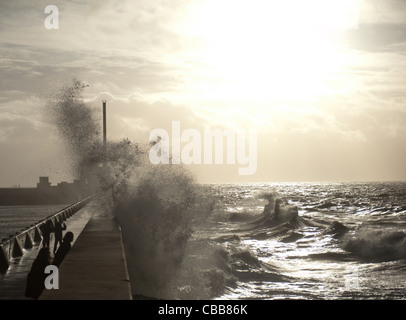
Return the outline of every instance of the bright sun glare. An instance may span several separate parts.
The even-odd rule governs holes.
[[[357,27],[357,2],[353,0],[286,0],[282,1],[264,0],[241,1],[237,0],[202,0],[195,5],[188,16],[187,27],[190,35],[199,39],[201,44],[199,51],[200,57],[208,67],[205,72],[208,77],[215,77],[220,80],[210,90],[210,96],[218,98],[225,98],[238,95],[241,99],[276,100],[288,97],[293,100],[310,99],[329,92],[327,81],[332,73],[342,65],[342,56],[334,41],[334,35],[340,30]]]

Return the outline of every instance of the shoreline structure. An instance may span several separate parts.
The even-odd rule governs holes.
[[[111,218],[100,218],[92,216],[89,219],[62,263],[59,267],[59,289],[44,290],[39,298],[41,300],[132,300],[131,286],[128,272],[124,246],[120,227],[117,221]],[[40,226],[48,221],[53,223],[65,221],[92,201],[92,196],[65,208],[41,220],[35,224],[3,240],[0,244],[0,269],[3,273],[7,271],[13,259],[20,258],[27,252],[35,246],[39,246],[42,240]]]

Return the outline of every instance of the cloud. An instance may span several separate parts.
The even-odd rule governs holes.
[[[63,147],[54,130],[53,126],[46,122],[37,105],[33,104],[31,100],[25,101],[14,101],[8,102],[8,106],[11,107],[9,111],[4,110],[4,107],[0,107],[0,148],[1,152],[0,163],[1,185],[2,187],[20,184],[23,186],[35,186],[39,175],[50,175],[54,182],[68,179],[70,175],[69,166],[69,156],[64,151]]]
[[[59,49],[77,51],[95,51],[114,52],[121,56],[123,52],[143,52],[159,54],[160,50],[165,50],[166,54],[182,49],[182,43],[171,26],[182,14],[183,8],[188,2],[179,0],[169,3],[162,1],[153,2],[144,0],[133,1],[129,0],[122,1],[118,4],[114,1],[97,1],[93,0],[84,2],[56,0],[52,3],[59,8],[59,29],[50,31],[44,28],[44,21],[47,15],[43,12],[48,3],[17,0],[11,4],[1,3],[0,10],[2,19],[0,33],[4,42],[15,43],[29,43],[38,47],[52,49]]]
[[[361,24],[405,24],[406,5],[403,0],[362,0],[358,2],[359,6],[359,19]]]
[[[374,166],[393,177],[404,172],[391,155],[385,160],[385,155],[396,154],[398,160],[406,157],[399,148],[405,141],[406,116],[404,110],[405,93],[406,43],[404,18],[406,9],[403,1],[387,0],[364,0],[360,6],[360,29],[347,31],[347,47],[340,47],[337,54],[326,58],[323,51],[315,51],[305,35],[295,42],[293,36],[298,29],[292,19],[285,21],[289,37],[284,39],[279,29],[267,30],[263,19],[254,26],[239,25],[242,36],[237,33],[230,35],[229,18],[236,22],[245,11],[240,9],[224,17],[219,10],[215,18],[224,22],[224,28],[214,35],[218,47],[214,46],[214,62],[198,50],[205,42],[189,26],[185,14],[199,7],[186,0],[168,1],[65,1],[59,0],[52,2],[60,9],[60,29],[51,31],[44,28],[44,7],[50,3],[18,0],[0,3],[0,123],[0,147],[8,153],[3,159],[3,168],[33,168],[35,181],[37,174],[34,164],[48,159],[47,166],[56,172],[64,170],[51,163],[64,152],[50,133],[55,129],[46,117],[45,101],[62,85],[74,76],[90,85],[84,91],[85,98],[101,117],[101,100],[106,98],[108,109],[108,134],[110,139],[129,138],[136,141],[148,142],[148,133],[156,127],[171,131],[171,121],[179,120],[182,129],[193,128],[202,132],[205,128],[258,128],[260,137],[258,176],[252,178],[266,180],[274,177],[294,179],[357,177],[376,176]],[[216,169],[199,167],[201,176],[217,178]],[[235,171],[222,168],[224,180],[235,178]],[[202,18],[209,20],[211,16],[209,9]],[[219,5],[213,1],[212,9],[220,9]],[[253,6],[247,14],[257,14]],[[254,46],[259,38],[265,41]],[[337,64],[328,69],[330,61]],[[223,41],[228,34],[231,42]],[[393,164],[391,171],[384,167]],[[364,164],[374,158],[370,165]]]
[[[387,23],[362,24],[356,29],[347,30],[345,33],[346,42],[352,47],[360,50],[377,52],[382,51],[393,51],[395,45],[404,44],[406,41],[406,24],[402,23],[396,24],[389,22],[385,22]],[[402,14],[406,17],[406,11]]]

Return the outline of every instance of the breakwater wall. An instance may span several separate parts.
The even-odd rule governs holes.
[[[71,205],[55,213],[20,231],[13,235],[10,235],[8,239],[3,239],[0,244],[0,272],[5,272],[8,268],[12,259],[20,257],[24,255],[24,250],[29,250],[35,245],[40,243],[42,240],[41,226],[47,223],[47,221],[51,221],[54,227],[57,222],[61,222],[65,221],[85,206],[91,201],[92,196],[90,196],[85,199]]]

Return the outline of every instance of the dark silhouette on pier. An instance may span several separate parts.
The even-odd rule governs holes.
[[[27,277],[26,289],[25,294],[26,297],[30,297],[36,299],[40,296],[45,287],[44,283],[47,276],[45,273],[46,266],[50,265],[52,260],[48,247],[44,247],[40,249],[40,250],[36,258],[33,263],[30,271]]]
[[[64,237],[62,243],[58,249],[54,257],[53,264],[59,267],[66,255],[70,250],[71,248],[71,242],[73,241],[73,237],[74,237],[72,232],[67,232]]]
[[[51,220],[49,220],[44,224],[40,226],[40,227],[42,234],[43,239],[42,242],[43,247],[49,247],[50,245],[50,234],[55,231]]]
[[[66,224],[62,222],[57,222],[54,228],[55,237],[53,253],[55,254],[58,245],[59,243],[59,247],[62,243],[62,233],[65,229],[66,231]]]

